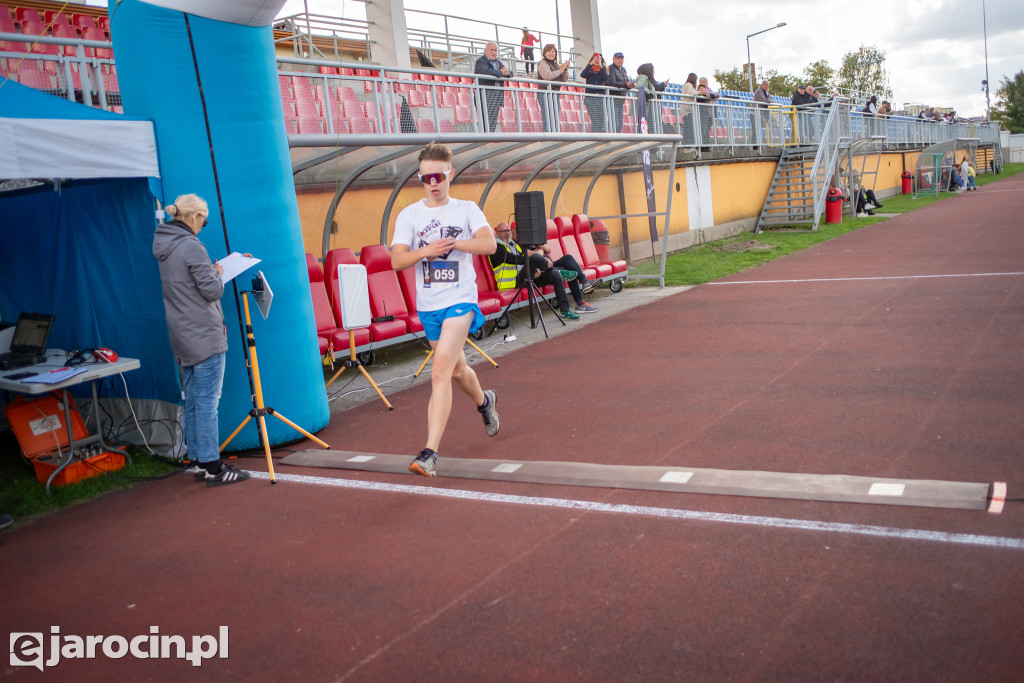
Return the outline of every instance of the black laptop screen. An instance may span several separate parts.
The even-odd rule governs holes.
[[[28,314],[22,313],[19,318],[11,344],[11,350],[18,353],[44,353],[54,316],[43,314]]]

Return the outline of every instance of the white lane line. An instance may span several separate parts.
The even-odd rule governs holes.
[[[624,514],[663,518],[735,524],[807,531],[818,531],[985,547],[1024,550],[1024,539],[1016,538],[863,525],[806,520],[707,512],[576,500],[512,495],[453,489],[445,489],[303,475],[276,474],[277,481],[356,489],[510,504]],[[269,479],[268,472],[250,471],[252,478]]]
[[[1002,276],[1017,276],[1024,275],[1024,272],[1003,272],[1001,273],[942,274],[938,275],[892,276],[834,278],[820,278],[752,281],[714,281],[705,284],[712,285],[761,284],[790,283],[833,282],[864,281],[928,279],[955,278],[991,277]]]

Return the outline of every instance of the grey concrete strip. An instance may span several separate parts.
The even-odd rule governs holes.
[[[443,458],[438,462],[438,473],[443,477],[564,485],[790,499],[980,510],[987,509],[990,484],[924,480],[874,478],[848,475],[827,475],[652,466],[628,466],[546,461],[526,461]],[[279,462],[284,465],[355,470],[405,474],[412,455],[377,454],[330,450],[306,450],[289,455]]]

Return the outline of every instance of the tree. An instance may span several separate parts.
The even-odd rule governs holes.
[[[892,99],[892,92],[888,83],[888,78],[884,65],[886,56],[885,52],[873,46],[866,46],[862,45],[857,51],[848,53],[844,57],[842,65],[837,73],[835,85],[840,88],[846,89],[854,94],[880,95],[881,99]]]
[[[762,74],[762,80],[768,80],[769,84],[769,93],[773,95],[786,97],[788,99],[802,82],[800,78],[789,74],[781,74],[774,70],[770,70]]]
[[[836,73],[827,60],[819,60],[809,64],[804,68],[803,75],[807,85],[811,85],[824,91],[831,91],[833,82],[835,78]]]
[[[992,118],[998,121],[1013,133],[1024,132],[1024,69],[1015,75],[1012,80],[1006,77],[1003,78],[1000,87],[996,92],[997,99],[995,105],[992,109]]]
[[[798,77],[786,74],[780,74],[774,70],[769,70],[754,80],[754,89],[758,87],[761,80],[769,80],[769,92],[775,95],[782,95],[789,97],[801,81]],[[723,89],[736,90],[748,93],[750,86],[747,73],[738,67],[728,72],[714,71],[714,77]]]
[[[731,71],[727,72],[715,70],[713,74],[715,80],[722,89],[742,91],[745,92],[749,90],[749,84],[747,74],[739,68],[736,68]]]

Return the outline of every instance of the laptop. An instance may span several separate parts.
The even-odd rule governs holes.
[[[35,364],[45,360],[48,339],[55,316],[50,314],[30,313],[20,313],[11,344],[11,351],[0,355],[0,370],[6,370]]]

